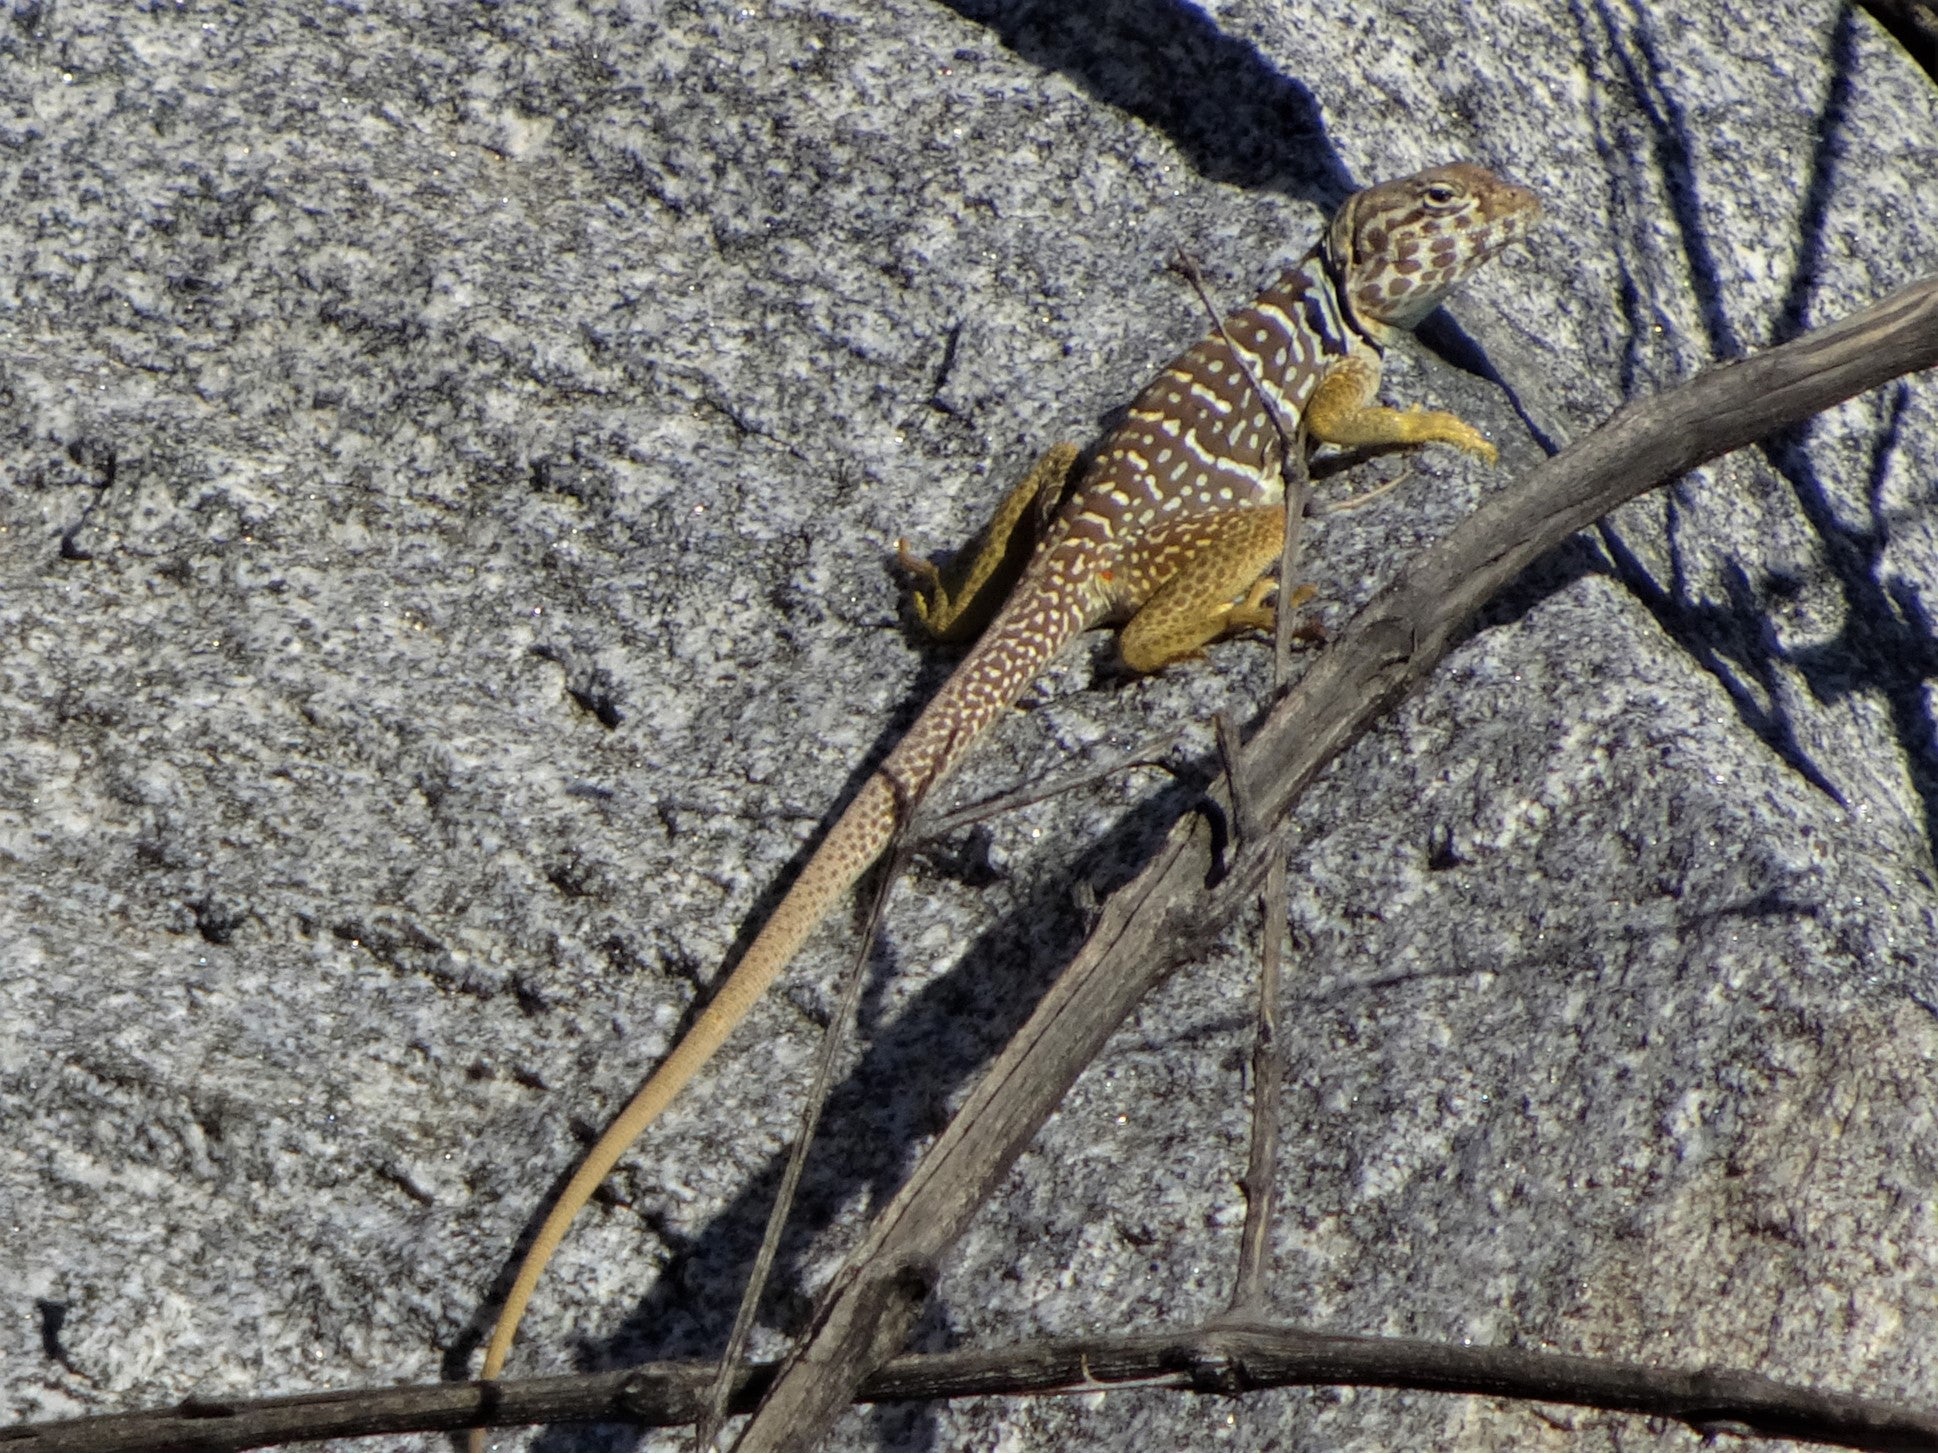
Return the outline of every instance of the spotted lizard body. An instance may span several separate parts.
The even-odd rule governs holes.
[[[951,591],[929,567],[917,613],[942,635],[969,617],[1035,500],[1064,498],[1005,603],[937,695],[836,822],[712,1002],[579,1165],[528,1249],[489,1341],[481,1376],[497,1377],[536,1283],[575,1216],[620,1158],[716,1051],[815,928],[889,845],[908,808],[926,795],[1064,647],[1091,626],[1120,621],[1121,657],[1135,671],[1152,672],[1231,632],[1271,627],[1266,571],[1280,558],[1285,522],[1282,438],[1271,417],[1319,442],[1348,447],[1447,443],[1491,461],[1496,452],[1473,427],[1449,413],[1376,405],[1383,349],[1399,330],[1416,326],[1458,282],[1526,232],[1539,209],[1534,195],[1471,164],[1457,162],[1373,187],[1349,197],[1318,244],[1258,297],[1166,367],[1140,394],[1079,475],[1074,446],[1052,448],[1011,495],[961,586]]]

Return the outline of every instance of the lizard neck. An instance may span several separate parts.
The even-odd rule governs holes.
[[[1298,418],[1318,383],[1339,359],[1365,349],[1379,357],[1396,330],[1363,318],[1351,305],[1340,265],[1323,242],[1278,276],[1254,302],[1230,316],[1224,329],[1234,337],[1263,323],[1272,347],[1260,346],[1256,352],[1259,380],[1290,423]]]
[[[1308,255],[1306,264],[1316,259],[1322,274],[1339,335],[1343,340],[1349,333],[1379,354],[1402,329],[1362,315],[1354,305],[1346,271],[1346,263],[1338,254],[1333,240],[1328,237],[1315,246]]]

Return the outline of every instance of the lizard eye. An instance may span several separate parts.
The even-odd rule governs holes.
[[[1449,206],[1459,198],[1460,194],[1458,189],[1447,183],[1433,183],[1424,189],[1424,198],[1429,204],[1439,207]]]

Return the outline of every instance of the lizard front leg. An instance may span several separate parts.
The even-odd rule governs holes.
[[[1048,449],[1009,493],[971,547],[958,555],[946,572],[911,552],[905,539],[897,542],[898,564],[917,579],[911,602],[917,618],[931,635],[942,641],[966,641],[978,637],[1017,581],[1073,478],[1080,452],[1075,444],[1061,442]]]
[[[1358,353],[1341,359],[1317,386],[1306,407],[1302,418],[1309,438],[1341,447],[1404,446],[1435,442],[1450,444],[1493,464],[1498,451],[1472,426],[1451,413],[1427,410],[1417,404],[1403,411],[1373,403],[1381,375],[1378,364]]]

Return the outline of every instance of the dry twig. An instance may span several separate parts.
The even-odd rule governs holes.
[[[1259,1322],[1228,1322],[1209,1327],[1092,1338],[1046,1340],[987,1350],[896,1358],[863,1382],[858,1398],[878,1402],[998,1395],[1092,1394],[1112,1388],[1169,1388],[1202,1394],[1233,1395],[1269,1387],[1355,1384],[1534,1399],[1678,1419],[1706,1434],[1731,1432],[1879,1449],[1938,1447],[1938,1414],[1836,1393],[1805,1389],[1748,1374],[1710,1370],[1680,1371],[1532,1351],[1333,1335]],[[602,1420],[668,1427],[695,1421],[715,1365],[685,1361],[589,1375],[340,1391],[253,1401],[198,1403],[146,1412],[0,1428],[0,1451],[229,1450],[285,1442],[460,1429],[485,1420],[501,1424]],[[734,1381],[733,1410],[745,1412],[772,1382],[774,1364],[741,1369]]]
[[[1281,826],[1306,784],[1427,676],[1480,606],[1542,554],[1615,507],[1692,469],[1902,374],[1938,364],[1938,280],[1928,278],[1841,322],[1759,355],[1715,366],[1673,390],[1626,406],[1597,430],[1490,499],[1439,544],[1412,560],[1276,707],[1242,752],[1238,768],[1261,823]],[[1201,951],[1256,892],[1280,846],[1282,826],[1239,846],[1221,876],[1202,815],[1180,821],[1144,871],[1110,900],[1089,939],[975,1089],[824,1293],[806,1336],[741,1436],[740,1448],[815,1448],[865,1377],[899,1352],[932,1280],[932,1269],[1087,1064],[1152,985]]]
[[[1250,1153],[1242,1186],[1247,1203],[1230,1308],[1232,1316],[1262,1316],[1268,1305],[1265,1283],[1270,1261],[1270,1235],[1276,1207],[1277,1166],[1284,1060],[1278,1037],[1278,1011],[1282,976],[1281,968],[1288,910],[1285,863],[1282,854],[1271,862],[1260,899],[1262,915],[1258,1008],[1252,1059],[1253,1098]]]

